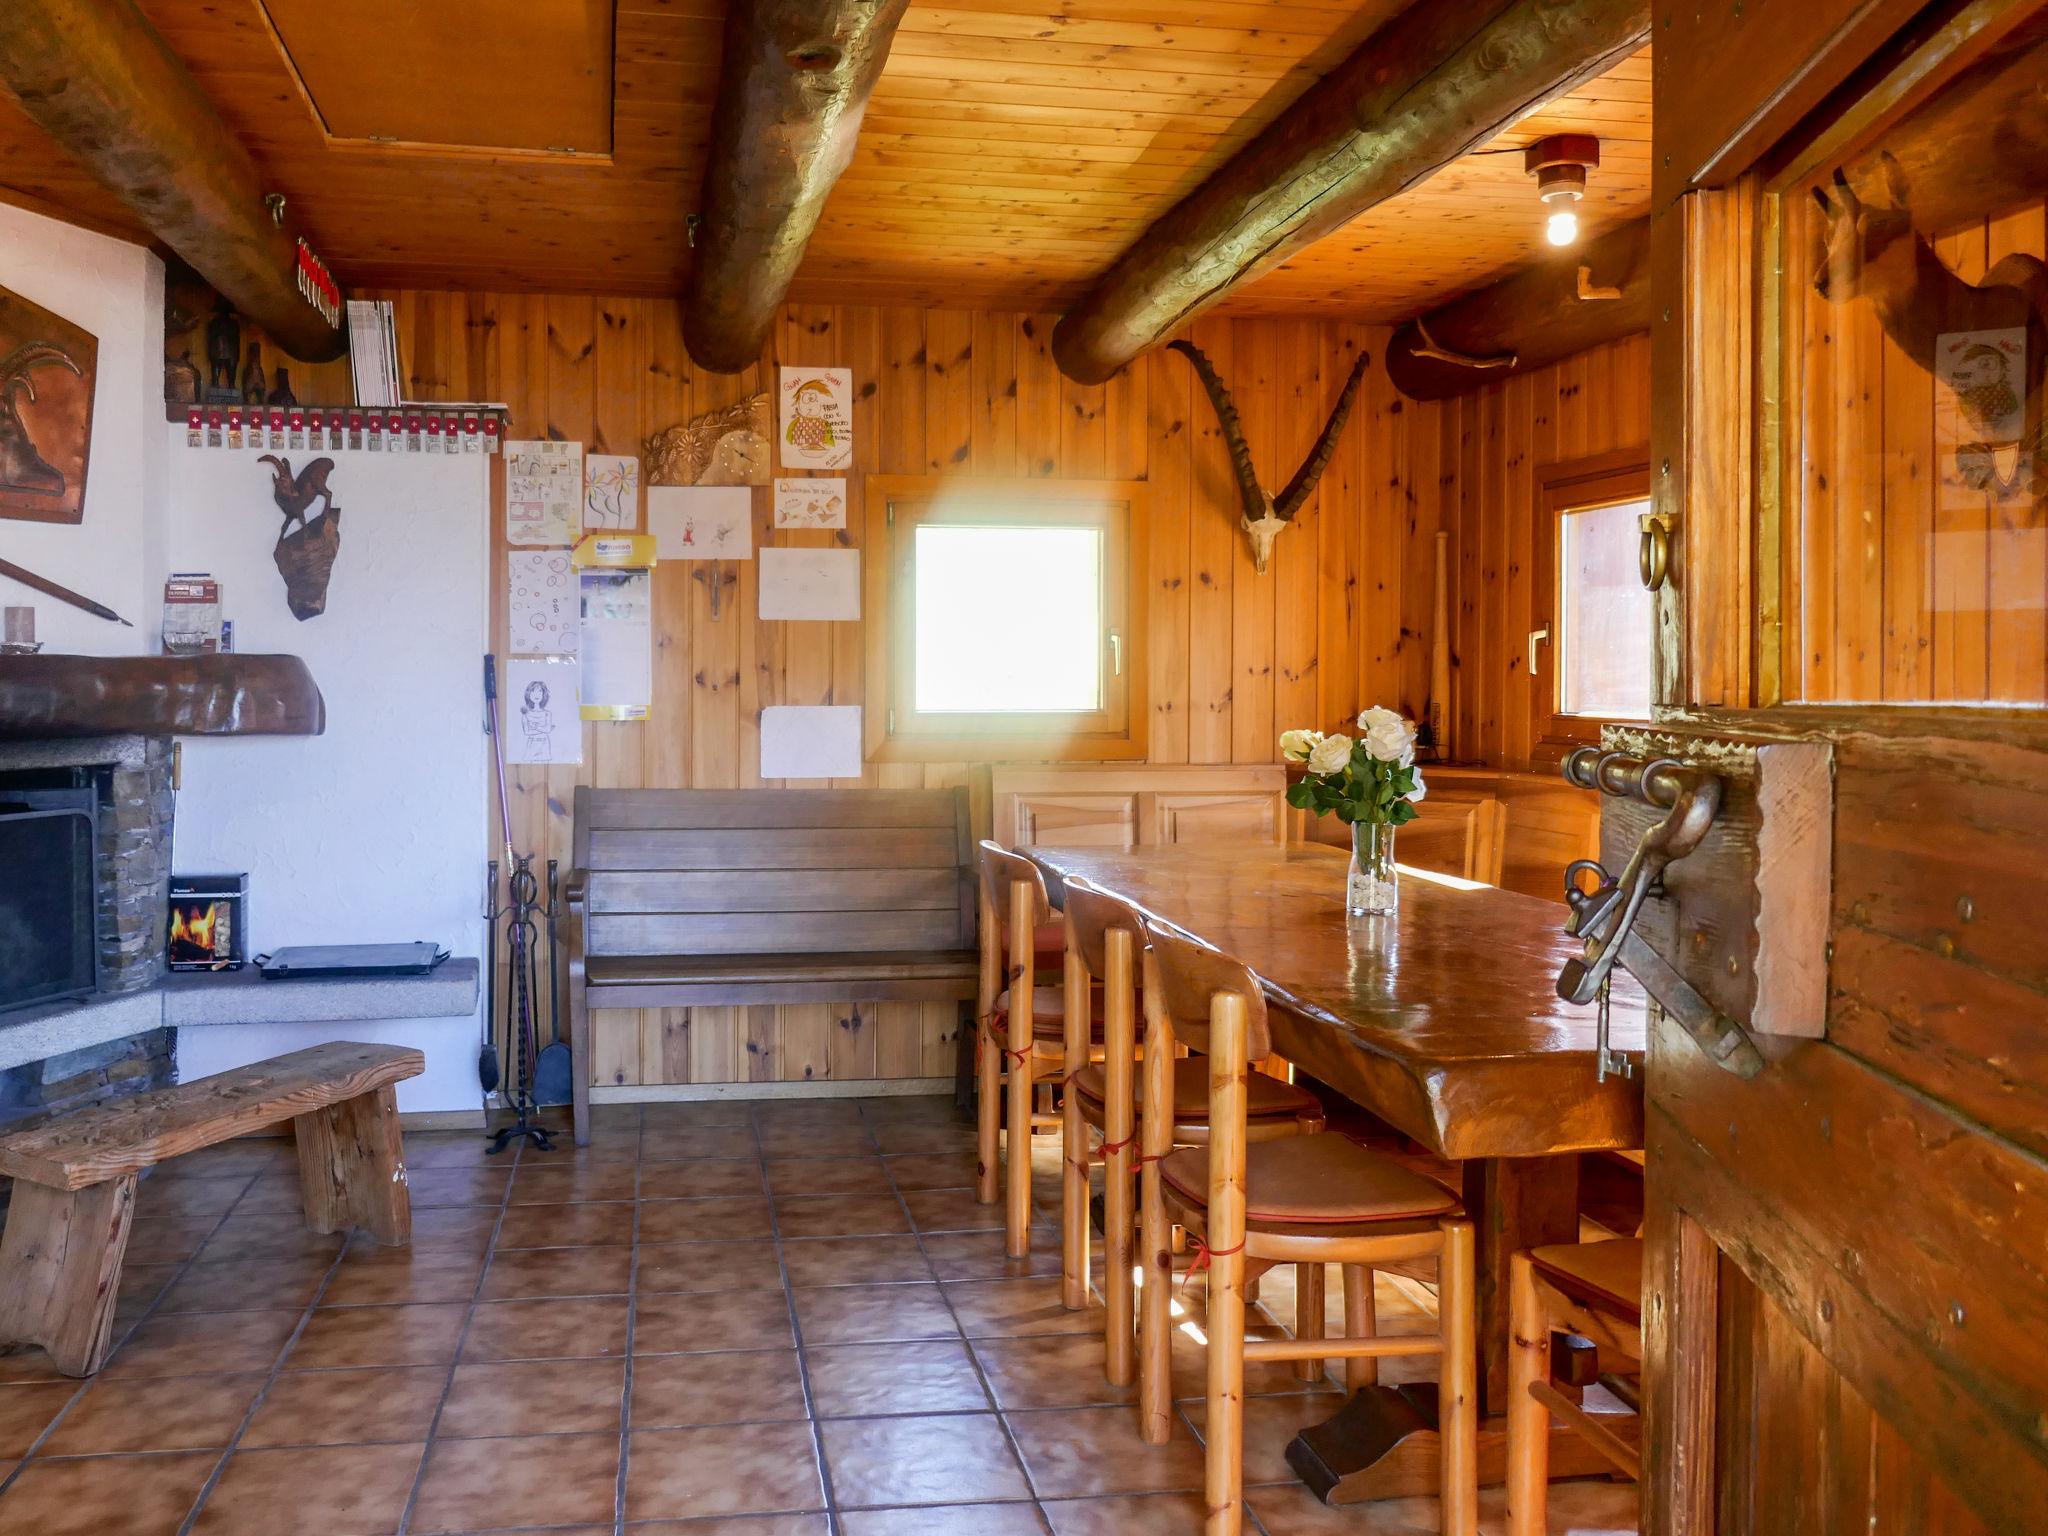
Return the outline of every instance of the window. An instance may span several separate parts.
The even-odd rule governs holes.
[[[1536,520],[1538,593],[1547,593],[1549,620],[1539,617],[1528,643],[1535,739],[1555,748],[1596,740],[1602,722],[1649,720],[1654,699],[1655,600],[1640,576],[1641,517],[1650,510],[1646,453],[1635,450],[1550,466],[1538,472]]]
[[[1142,629],[1141,484],[1047,480],[1003,481],[877,476],[868,481],[869,612],[867,733],[869,757],[882,761],[1093,760],[1140,758],[1144,755],[1143,661],[1135,644]]]

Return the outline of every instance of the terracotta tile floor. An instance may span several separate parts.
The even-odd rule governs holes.
[[[289,1142],[239,1142],[179,1160],[143,1183],[110,1364],[89,1384],[58,1379],[36,1350],[0,1355],[0,1536],[379,1536],[529,1532],[576,1536],[1142,1536],[1200,1532],[1201,1400],[1184,1400],[1169,1445],[1144,1446],[1132,1426],[1129,1392],[1101,1380],[1098,1310],[1070,1314],[1059,1304],[1057,1234],[1042,1223],[1030,1261],[1008,1261],[993,1212],[972,1200],[972,1131],[939,1099],[602,1107],[591,1148],[487,1158],[476,1134],[409,1135],[416,1242],[404,1251],[304,1232]],[[1436,1529],[1433,1500],[1327,1510],[1292,1480],[1281,1453],[1292,1432],[1335,1411],[1336,1388],[1303,1386],[1283,1366],[1254,1369],[1247,1427],[1248,1529],[1266,1536],[1422,1536]],[[1560,1484],[1552,1502],[1554,1536],[1612,1536],[1637,1529],[1632,1487]],[[1425,1325],[1433,1302],[1427,1288],[1383,1276],[1377,1300],[1382,1328]],[[1199,1284],[1176,1344],[1180,1390],[1200,1392]],[[1040,1212],[1056,1209],[1058,1152],[1045,1137],[1033,1149]],[[1289,1273],[1268,1276],[1261,1330],[1293,1315]],[[1501,1530],[1498,1490],[1482,1500],[1487,1536]]]

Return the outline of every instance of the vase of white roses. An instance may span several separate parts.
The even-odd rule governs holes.
[[[1391,915],[1398,910],[1399,888],[1394,856],[1395,829],[1416,816],[1415,804],[1426,796],[1421,772],[1414,762],[1415,728],[1396,712],[1375,705],[1357,717],[1358,740],[1339,733],[1293,730],[1283,733],[1280,744],[1283,760],[1304,765],[1306,773],[1286,791],[1289,805],[1318,814],[1332,814],[1351,828],[1353,852],[1347,882],[1347,910],[1354,916]]]

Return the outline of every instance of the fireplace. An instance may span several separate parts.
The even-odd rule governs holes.
[[[99,987],[98,789],[89,784],[0,788],[0,905],[0,1016],[16,1008],[91,996]]]

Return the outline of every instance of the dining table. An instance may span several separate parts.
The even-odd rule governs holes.
[[[1070,879],[1081,878],[1248,967],[1265,992],[1275,1053],[1438,1157],[1453,1162],[1476,1236],[1481,1481],[1499,1482],[1504,1474],[1510,1259],[1522,1248],[1578,1241],[1580,1154],[1642,1147],[1643,1097],[1638,1062],[1644,1046],[1646,1001],[1632,980],[1617,972],[1609,1001],[1610,1064],[1602,1069],[1595,1007],[1569,1004],[1556,993],[1557,972],[1581,947],[1566,931],[1564,904],[1404,866],[1395,915],[1354,917],[1345,902],[1348,853],[1318,843],[1217,843],[1133,848],[1037,846],[1019,849],[1041,869],[1056,908]],[[1288,1462],[1318,1496],[1333,1504],[1428,1493],[1437,1485],[1434,1384],[1363,1388],[1332,1419],[1306,1429],[1288,1446]],[[1608,1469],[1576,1437],[1553,1433],[1553,1477]]]

